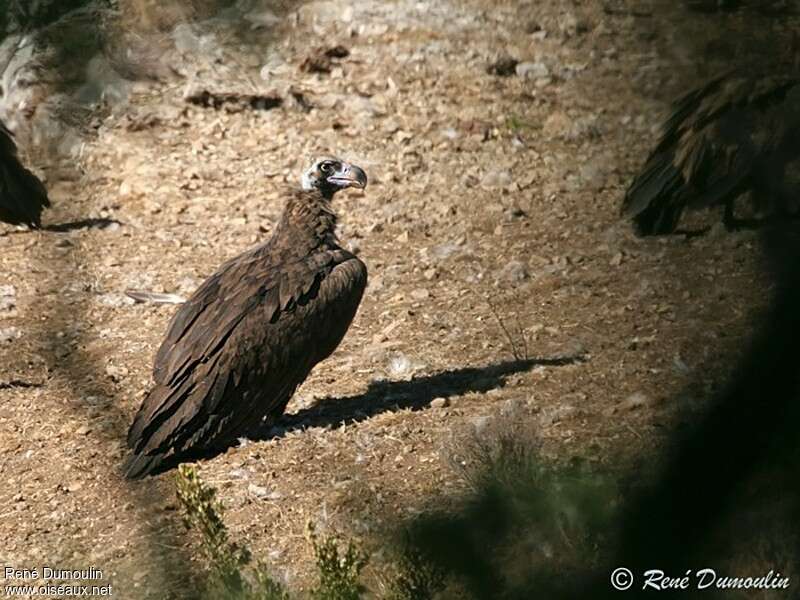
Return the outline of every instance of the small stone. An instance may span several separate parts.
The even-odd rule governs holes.
[[[16,288],[12,285],[0,285],[0,312],[11,311],[16,307]]]
[[[389,374],[395,377],[401,377],[409,375],[412,369],[412,364],[410,359],[404,354],[400,353],[390,359],[388,367]]]
[[[635,392],[626,398],[622,403],[622,408],[628,410],[634,410],[654,404],[653,399],[641,392]]]
[[[438,397],[433,399],[430,403],[430,407],[436,409],[444,408],[449,406],[449,399],[442,397]]]
[[[550,72],[547,66],[542,62],[524,62],[518,64],[515,69],[518,76],[525,79],[535,80],[549,78]]]
[[[22,332],[16,327],[9,327],[0,329],[0,344],[7,343],[20,338],[22,336]]]
[[[450,140],[454,140],[458,138],[459,134],[457,130],[451,127],[445,129],[441,131],[442,136]]]
[[[132,305],[136,303],[134,299],[128,296],[114,293],[100,295],[98,298],[99,303],[105,306],[114,307],[119,307]]]
[[[459,245],[454,243],[447,243],[432,247],[430,253],[432,258],[439,260],[443,260],[460,251]]]
[[[81,425],[74,432],[76,436],[83,436],[88,434],[91,430],[89,427],[85,425]]]
[[[412,291],[410,295],[415,300],[425,300],[430,297],[430,293],[427,289],[423,288],[419,288]]]
[[[503,267],[500,272],[500,277],[505,280],[511,283],[518,283],[523,281],[529,277],[526,265],[520,261],[516,260],[512,260]]]
[[[248,492],[253,496],[259,499],[264,499],[269,496],[269,492],[267,488],[251,483],[248,486]]]
[[[106,365],[106,373],[112,380],[117,381],[121,380],[123,377],[127,376],[128,372],[127,368],[114,365]]]
[[[485,174],[481,182],[484,187],[491,188],[497,188],[509,186],[513,180],[509,171],[505,170],[492,170]]]

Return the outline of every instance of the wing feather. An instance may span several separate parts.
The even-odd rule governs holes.
[[[46,189],[40,180],[31,172],[23,166],[17,155],[17,150],[11,133],[0,121],[0,220],[12,224],[26,224],[32,227],[41,227],[41,214],[44,208],[50,206]]]
[[[327,357],[338,346],[355,314],[366,285],[366,267],[355,256],[337,248],[282,265],[270,260],[268,251],[260,254],[262,262],[251,261],[252,252],[226,264],[202,285],[172,319],[166,339],[157,353],[154,370],[157,385],[151,390],[129,431],[128,443],[135,453],[126,466],[128,477],[140,477],[177,460],[232,443],[247,425],[259,424],[264,416],[280,414],[294,391],[317,362]],[[241,276],[246,264],[248,275]]]

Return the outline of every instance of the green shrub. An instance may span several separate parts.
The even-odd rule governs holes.
[[[223,519],[223,507],[221,502],[216,499],[216,490],[203,482],[192,465],[180,465],[176,477],[178,499],[185,512],[184,523],[188,529],[198,531],[201,536],[201,544],[209,563],[210,574],[207,583],[207,597],[212,598],[246,600],[288,600],[288,594],[280,583],[271,578],[265,566],[259,562],[247,578],[241,570],[251,562],[252,556],[248,548],[230,541]]]
[[[335,534],[319,538],[312,523],[308,524],[308,538],[313,548],[319,579],[310,596],[316,600],[359,600],[366,590],[359,580],[361,572],[368,562],[368,556],[352,542],[348,542],[343,554],[340,549],[340,539]]]

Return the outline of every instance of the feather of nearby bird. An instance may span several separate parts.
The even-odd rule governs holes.
[[[365,187],[367,178],[361,169],[335,159],[320,159],[303,175],[303,189],[290,194],[281,220],[269,241],[223,264],[218,271],[206,280],[176,312],[154,360],[154,384],[129,429],[128,443],[133,453],[125,467],[127,478],[137,478],[169,469],[184,460],[217,453],[260,430],[265,419],[273,423],[283,412],[294,391],[317,363],[331,354],[340,343],[356,313],[366,285],[367,269],[357,257],[340,247],[335,234],[336,218],[329,203],[335,191],[348,187]]]
[[[669,233],[674,231],[684,210],[725,205],[726,225],[733,225],[733,201],[745,191],[753,190],[757,207],[766,212],[786,212],[793,202],[785,193],[780,184],[786,164],[800,156],[800,147],[797,137],[800,132],[800,78],[789,76],[760,75],[756,76],[727,73],[688,93],[675,104],[673,112],[664,124],[661,138],[640,172],[630,185],[622,206],[622,214],[633,218],[637,231],[643,235]]]
[[[13,225],[24,224],[37,229],[41,226],[41,214],[44,208],[51,206],[43,183],[36,176],[23,166],[18,157],[13,135],[0,121],[0,220]]]
[[[186,302],[186,298],[176,294],[166,293],[161,293],[142,290],[134,290],[130,289],[125,291],[125,294],[136,301],[141,303],[164,304],[181,304]]]

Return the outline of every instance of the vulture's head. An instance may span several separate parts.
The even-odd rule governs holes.
[[[311,167],[304,172],[302,178],[302,187],[307,190],[318,189],[325,196],[330,198],[337,191],[351,187],[364,189],[367,184],[367,174],[359,167],[333,157],[324,157],[315,160]]]

